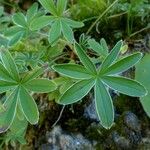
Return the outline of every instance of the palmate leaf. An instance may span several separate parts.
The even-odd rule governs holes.
[[[61,97],[58,102],[59,103],[65,105],[74,103],[78,101],[84,97],[89,92],[93,86],[94,86],[95,82],[93,79],[89,79],[87,80],[82,80],[72,85]]]
[[[95,97],[96,111],[100,120],[101,125],[107,129],[111,127],[114,121],[114,110],[112,100],[108,91],[100,79],[97,79],[96,82],[94,92],[95,90]]]
[[[18,100],[18,90],[20,89],[16,88],[10,95],[6,100],[3,106],[4,106],[5,109],[4,112],[1,112],[0,117],[0,133],[5,132],[11,125],[15,117],[17,104]]]
[[[120,60],[113,64],[105,70],[103,74],[107,75],[118,74],[124,71],[125,71],[133,66],[142,58],[142,54],[138,52],[139,53],[135,53],[124,58],[123,58]]]
[[[80,79],[88,79],[93,77],[93,75],[84,67],[80,65],[74,64],[58,64],[60,65],[55,65],[54,64],[53,69],[63,75],[67,76],[71,78]]]
[[[91,61],[90,59],[85,53],[79,44],[75,43],[75,48],[78,55],[78,56],[83,64],[86,68],[87,70],[94,74],[98,74],[97,73],[96,69],[94,65]]]
[[[3,64],[7,70],[11,75],[13,78],[14,79],[18,81],[19,81],[19,76],[18,69],[12,57],[8,51],[6,50],[3,49],[5,48],[1,48],[0,51],[0,59],[1,59]]]
[[[47,79],[43,79],[39,78],[41,79],[36,79],[30,80],[24,84],[25,88],[31,91],[38,93],[38,92],[41,93],[47,93],[55,90],[56,88],[56,87],[55,83]]]
[[[19,100],[21,107],[23,113],[28,121],[32,124],[36,124],[38,122],[39,118],[39,112],[36,104],[34,100],[23,86],[20,88],[19,95]]]
[[[103,82],[111,88],[120,92],[121,93],[131,96],[138,97],[145,96],[147,93],[146,89],[139,83],[138,82],[127,78],[116,76],[103,76],[102,79]]]

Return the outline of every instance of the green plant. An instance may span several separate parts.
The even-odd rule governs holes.
[[[147,91],[141,84],[136,81],[120,76],[121,73],[133,66],[141,59],[142,55],[141,53],[135,53],[123,58],[118,56],[120,52],[126,52],[127,48],[127,45],[122,46],[123,42],[119,41],[110,52],[106,41],[102,38],[99,43],[95,39],[91,39],[88,34],[104,15],[116,5],[118,0],[112,1],[112,2],[103,0],[99,1],[97,0],[87,1],[87,2],[91,9],[95,3],[99,6],[98,10],[104,12],[98,16],[96,20],[87,31],[87,35],[76,32],[79,37],[79,45],[74,37],[74,29],[82,27],[84,24],[80,22],[69,19],[70,14],[68,13],[70,9],[66,9],[68,0],[57,0],[57,2],[53,0],[38,0],[43,7],[44,8],[38,8],[38,4],[36,2],[29,8],[25,14],[19,11],[10,17],[4,13],[4,8],[0,6],[0,89],[0,93],[2,105],[0,103],[0,133],[7,131],[7,133],[2,137],[3,141],[1,145],[11,143],[12,146],[18,140],[21,144],[25,144],[25,135],[28,123],[35,124],[39,121],[39,112],[34,99],[34,93],[48,93],[49,101],[54,99],[57,103],[65,105],[77,102],[89,93],[92,88],[94,87],[96,110],[102,125],[107,129],[111,127],[114,121],[114,110],[113,103],[108,90],[110,88],[127,95],[142,97],[141,100],[145,98]],[[59,72],[62,76],[57,76],[59,75],[53,71]],[[43,77],[52,78],[53,80],[42,78]],[[84,65],[79,65],[80,61]],[[105,6],[106,10],[102,11]],[[84,5],[83,1],[79,1]],[[45,67],[48,68],[45,72]],[[91,56],[89,57],[86,53],[87,53]],[[148,87],[142,80],[141,81]],[[79,59],[76,56],[76,52]]]
[[[140,62],[140,64],[139,62],[136,66],[135,76],[136,80],[140,81],[147,89],[148,90],[148,94],[145,96],[140,98],[140,101],[147,115],[150,117],[150,100],[149,102],[150,94],[150,80],[149,76],[150,76],[149,68],[150,64],[149,59],[150,61],[150,55],[148,54],[146,54]]]
[[[12,16],[12,20],[15,25],[7,29],[4,33],[5,36],[10,38],[9,39],[8,46],[11,46],[15,44],[22,39],[25,38],[32,36],[33,32],[34,33],[31,29],[31,23],[33,19],[40,17],[40,16],[44,14],[40,11],[38,11],[38,4],[36,3],[34,3],[28,10],[26,14],[26,17],[23,13],[19,12],[15,14]]]
[[[65,17],[64,15],[67,3],[67,0],[58,0],[56,6],[53,0],[39,0],[39,1],[43,7],[47,10],[47,12],[51,13],[51,15],[42,16],[33,20],[31,26],[32,30],[38,30],[50,24],[51,26],[51,30],[50,28],[48,39],[50,43],[51,44],[55,43],[61,36],[62,33],[66,40],[72,43],[74,39],[73,33],[72,29],[75,28],[79,28],[83,26],[83,23],[81,22],[74,21]]]
[[[108,128],[107,129],[111,127],[114,121],[114,110],[112,100],[108,91],[108,87],[109,88],[113,89],[121,93],[132,96],[145,96],[147,92],[145,88],[139,83],[136,81],[119,76],[120,73],[128,69],[134,65],[141,59],[142,55],[141,53],[135,53],[126,57],[116,61],[118,57],[119,52],[122,46],[122,41],[119,41],[114,47],[104,60],[101,65],[100,68],[96,69],[94,65],[79,44],[75,43],[75,48],[78,56],[83,65],[71,64],[61,64],[55,65],[54,64],[53,69],[61,74],[72,78],[79,79],[79,81],[74,84],[69,88],[64,93],[57,102],[64,105],[75,103],[81,99],[94,87],[95,98],[96,110],[99,117],[101,123],[103,127]]]
[[[1,60],[0,67],[0,93],[1,93],[9,91],[9,95],[5,101],[3,105],[4,109],[5,110],[1,112],[0,121],[0,132],[3,132],[9,129],[13,122],[16,115],[17,109],[21,109],[21,111],[27,120],[28,121],[32,124],[36,124],[38,122],[39,118],[39,114],[37,106],[34,100],[30,94],[28,93],[31,91],[39,93],[46,93],[55,90],[56,86],[53,82],[47,79],[42,79],[36,78],[43,73],[43,69],[41,68],[37,68],[29,72],[23,76],[19,76],[18,69],[12,57],[8,51],[1,48],[0,51],[0,56]]]

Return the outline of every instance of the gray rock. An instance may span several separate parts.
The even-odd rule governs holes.
[[[85,107],[84,114],[85,117],[92,120],[99,122],[99,119],[97,114],[96,111],[95,102],[93,98],[92,101],[89,105]]]
[[[137,116],[133,113],[129,111],[125,113],[124,116],[124,122],[127,127],[136,132],[142,131],[141,130],[141,125],[139,120]]]
[[[118,132],[114,131],[112,134],[112,139],[115,144],[117,149],[122,150],[127,150],[131,149],[130,141],[124,137],[119,135]]]
[[[41,149],[44,150],[94,150],[94,146],[93,145],[91,141],[90,143],[90,141],[83,137],[84,136],[78,133],[79,134],[69,134],[63,131],[60,126],[55,126],[57,127],[54,127],[52,131],[47,133],[46,135],[47,141],[48,143],[44,145],[43,144]],[[42,148],[45,146],[45,149],[43,149]]]

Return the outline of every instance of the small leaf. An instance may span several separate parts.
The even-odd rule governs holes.
[[[62,31],[64,36],[66,40],[72,43],[74,39],[74,35],[72,30],[65,21],[61,20]]]
[[[86,96],[93,86],[94,86],[95,82],[93,79],[90,79],[86,80],[82,80],[74,84],[63,94],[58,103],[65,105],[74,103],[80,100],[85,96]]]
[[[110,67],[106,69],[104,73],[105,75],[118,74],[130,68],[136,64],[142,57],[142,53],[137,53],[133,54],[124,58],[123,58],[115,63],[116,64],[111,65]]]
[[[17,86],[17,83],[16,82],[12,82],[0,80],[0,93],[6,92],[13,89]]]
[[[38,8],[38,3],[34,3],[27,11],[26,17],[27,15],[27,20],[29,23],[36,14],[37,14]]]
[[[14,34],[14,36],[12,36],[8,43],[9,46],[13,46],[15,44],[19,41],[20,41],[24,34],[24,32],[23,31],[19,31],[21,32],[16,32],[18,33]]]
[[[61,19],[65,21],[63,22],[66,22],[66,24],[69,24],[67,25],[73,28],[80,28],[84,26],[84,23],[72,20],[67,18],[65,18]]]
[[[36,31],[34,30],[39,30],[44,27],[47,26],[47,25],[52,23],[55,19],[55,17],[53,16],[41,16],[32,20],[30,26],[31,30]]]
[[[10,82],[14,81],[10,74],[9,73],[4,66],[0,63],[0,80],[8,81],[12,81]]]
[[[57,10],[53,0],[39,0],[39,1],[44,8],[52,14],[52,15],[57,16]]]
[[[51,28],[49,34],[49,40],[50,44],[51,44],[57,41],[58,39],[61,35],[61,27],[60,20],[58,20],[54,22],[51,26]]]
[[[23,30],[23,28],[18,26],[11,26],[13,27],[9,27],[8,30],[7,29],[4,33],[4,35],[9,37],[13,36],[17,33]]]
[[[39,118],[39,112],[36,104],[34,100],[27,91],[24,87],[21,87],[20,89],[19,96],[19,100],[21,107],[21,109],[25,116],[28,121],[32,124],[36,124],[38,122]]]
[[[38,77],[39,76],[44,72],[43,68],[38,68],[40,67],[36,68],[33,70],[26,73],[22,80],[22,83],[24,83]]]
[[[103,47],[97,42],[93,39],[90,39],[88,42],[89,46],[90,44],[90,48],[91,48],[97,53],[100,55],[103,55],[101,56],[106,57],[107,53],[107,51],[104,51]]]
[[[13,21],[14,23],[23,27],[26,27],[27,26],[27,22],[25,16],[21,13],[20,12],[13,15]]]
[[[15,117],[17,104],[18,98],[18,88],[16,88],[10,95],[6,100],[4,104],[5,111],[0,114],[0,133],[7,131],[10,127]]]
[[[108,47],[106,42],[104,38],[103,37],[100,41],[101,46],[102,46],[104,51],[108,54],[109,50],[108,52]]]
[[[67,0],[58,0],[57,3],[57,11],[59,15],[63,15],[64,10],[65,11],[67,3]]]
[[[97,74],[96,69],[94,65],[91,61],[90,59],[83,50],[79,44],[75,43],[75,48],[78,55],[78,56],[83,64],[86,68],[88,70],[92,73],[95,74]]]
[[[88,79],[93,77],[91,73],[90,75],[90,72],[86,70],[86,68],[80,65],[74,64],[58,64],[60,65],[55,65],[54,64],[53,69],[61,74],[72,78],[79,79]]]
[[[31,91],[36,92],[43,93],[47,93],[55,90],[56,88],[56,87],[55,83],[47,79],[35,79],[31,80],[27,82],[24,84],[25,88]]]
[[[121,40],[118,42],[117,43],[108,55],[103,62],[101,66],[101,68],[100,72],[102,72],[112,64],[117,58],[122,45],[122,40]]]
[[[122,77],[109,76],[106,76],[102,77],[103,82],[111,88],[120,92],[121,93],[131,96],[138,97],[145,96],[147,93],[146,89],[139,83],[136,81],[126,78]]]
[[[1,48],[0,53],[0,57],[2,61],[2,62],[7,70],[15,80],[19,80],[19,76],[18,69],[11,55],[8,50],[3,50],[5,49]]]
[[[114,121],[114,110],[112,100],[108,91],[102,82],[98,79],[96,82],[95,87],[95,99],[96,111],[100,120],[101,125],[105,128],[107,129],[111,128],[112,125]]]

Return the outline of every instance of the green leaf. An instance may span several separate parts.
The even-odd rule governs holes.
[[[27,82],[24,84],[25,88],[31,91],[36,92],[43,93],[47,93],[55,90],[56,88],[56,87],[55,83],[47,79],[35,79],[31,80]]]
[[[88,43],[90,47],[91,48],[100,55],[103,55],[101,56],[106,57],[107,53],[107,51],[105,51],[101,45],[93,39],[90,39],[88,42]]]
[[[16,88],[10,95],[6,100],[4,104],[5,111],[1,113],[0,118],[0,133],[7,131],[11,125],[15,117],[17,104],[18,98],[18,88]]]
[[[23,31],[19,31],[21,32],[16,32],[18,33],[14,34],[14,36],[12,36],[8,43],[9,46],[11,46],[15,44],[19,41],[20,41],[24,34],[24,32]]]
[[[121,40],[118,42],[117,43],[108,55],[103,62],[101,66],[101,68],[100,72],[102,72],[112,64],[117,58],[122,45],[122,40]]]
[[[14,23],[23,27],[26,27],[27,26],[27,22],[25,17],[21,12],[17,12],[19,13],[14,14],[12,20],[13,18],[13,21]]]
[[[39,1],[44,8],[52,14],[52,15],[57,16],[57,10],[53,0],[39,0]]]
[[[72,30],[69,26],[65,21],[61,20],[62,31],[64,36],[66,40],[72,43],[74,39],[74,35]]]
[[[0,80],[9,81],[11,82],[14,81],[10,74],[9,73],[4,66],[0,63]]]
[[[104,38],[103,37],[100,41],[101,46],[102,46],[104,51],[108,54],[109,50],[108,52],[108,47],[106,42]]]
[[[103,82],[111,88],[120,92],[121,93],[131,96],[138,97],[145,96],[147,93],[146,89],[139,83],[136,81],[126,78],[122,77],[109,76],[106,76],[102,77]]]
[[[28,81],[33,80],[35,78],[36,78],[41,75],[44,71],[44,69],[42,68],[38,68],[40,67],[36,68],[33,70],[26,73],[22,80],[22,83],[24,83]]]
[[[47,26],[47,25],[52,23],[55,19],[55,17],[53,16],[41,16],[32,20],[30,26],[31,30],[36,31],[34,30],[39,30],[44,27]]]
[[[58,103],[65,105],[74,103],[80,100],[85,96],[86,96],[93,86],[94,86],[95,82],[93,79],[90,79],[86,80],[82,80],[74,84],[63,94],[61,98],[60,98]]]
[[[27,15],[27,20],[29,23],[36,14],[37,14],[38,8],[38,3],[35,2],[27,11],[26,17]]]
[[[75,48],[78,55],[78,56],[83,64],[86,68],[87,70],[94,74],[97,74],[96,69],[94,65],[91,61],[89,57],[88,57],[84,51],[78,43],[75,43]]]
[[[51,26],[51,28],[49,34],[49,40],[50,44],[51,44],[57,41],[58,39],[61,35],[61,27],[60,20],[58,20],[54,22]]]
[[[74,64],[58,64],[60,65],[55,65],[54,64],[53,69],[61,74],[72,78],[79,79],[88,79],[93,77],[92,73],[91,75],[90,72],[86,70],[86,68],[80,65]]]
[[[23,28],[18,26],[11,26],[13,27],[9,27],[8,30],[7,30],[4,32],[5,36],[11,37],[12,36],[13,36],[17,33],[23,30]]]
[[[136,64],[142,57],[142,53],[137,53],[133,54],[124,58],[123,58],[115,63],[116,64],[111,65],[110,67],[106,69],[104,73],[105,75],[118,74],[130,68]]]
[[[19,76],[18,69],[11,55],[8,50],[3,50],[5,49],[1,48],[0,53],[0,57],[2,61],[3,64],[7,70],[11,75],[14,79],[18,81],[19,80]]]
[[[20,89],[19,96],[19,100],[21,107],[21,109],[25,116],[28,121],[32,124],[36,124],[38,122],[39,118],[39,112],[36,104],[34,100],[27,91],[24,87],[21,87]]]
[[[65,11],[67,3],[67,0],[58,0],[57,3],[57,11],[59,15],[63,15],[64,10]]]
[[[135,75],[135,79],[139,81],[139,82],[143,84],[148,91],[148,94],[145,96],[140,98],[140,101],[142,105],[144,110],[149,117],[150,117],[150,54],[146,54],[142,59],[136,66]]]
[[[17,86],[17,83],[16,82],[12,82],[0,80],[0,93],[6,92],[13,89]]]
[[[61,19],[65,21],[63,22],[66,22],[66,24],[69,24],[67,25],[73,28],[80,28],[84,26],[84,23],[72,20],[67,18],[65,18]]]
[[[96,111],[100,120],[101,125],[105,128],[107,129],[111,128],[112,125],[114,121],[114,110],[112,100],[108,91],[102,82],[98,79],[96,82],[95,87],[95,99]]]

